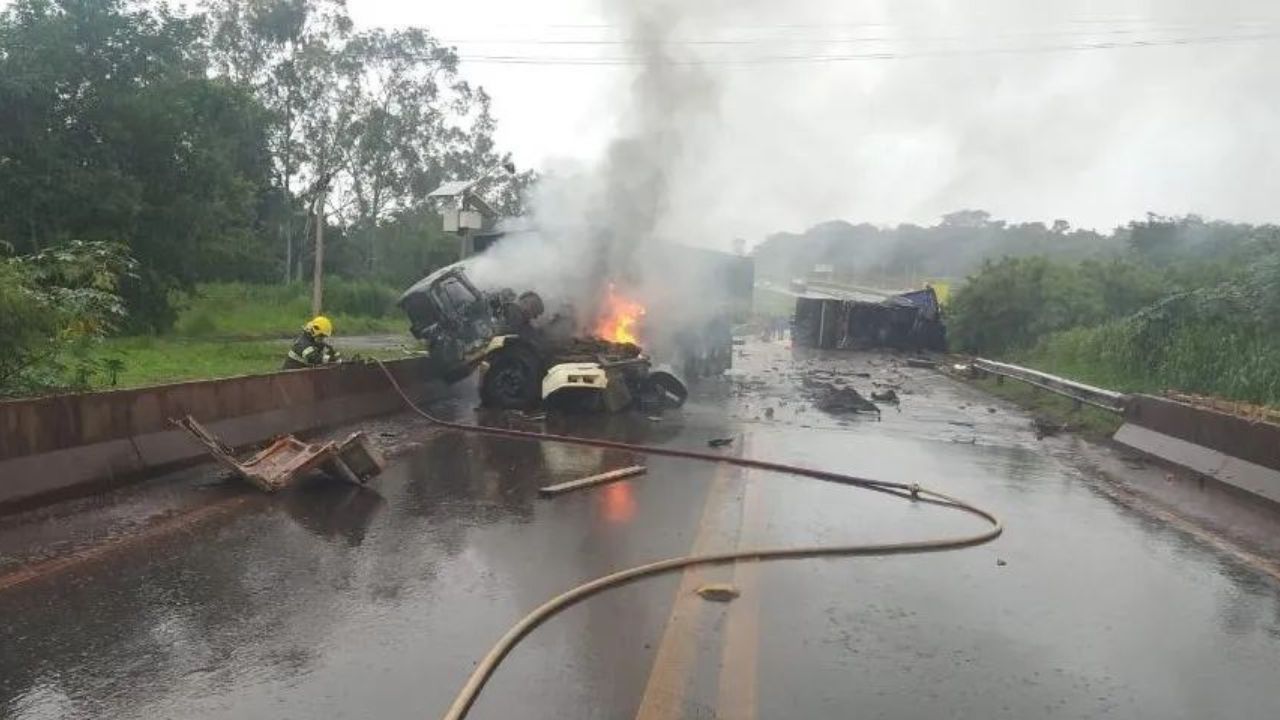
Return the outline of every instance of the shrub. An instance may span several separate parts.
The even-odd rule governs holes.
[[[0,354],[0,396],[12,396],[59,389],[87,387],[91,375],[100,368],[90,351],[104,336],[115,330],[125,317],[124,305],[118,293],[119,282],[133,272],[135,265],[122,248],[113,244],[72,242],[31,255],[0,259],[0,335],[5,339],[5,351]]]

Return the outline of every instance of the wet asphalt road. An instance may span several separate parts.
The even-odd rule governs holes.
[[[686,409],[656,422],[641,416],[582,419],[549,428],[698,449],[711,437],[735,436],[730,452],[933,486],[998,512],[1008,525],[1004,537],[978,548],[927,556],[747,563],[647,580],[594,597],[538,629],[508,658],[473,710],[474,718],[1031,718],[1271,718],[1280,716],[1280,600],[1275,583],[1177,531],[1112,502],[1074,462],[1071,439],[1035,440],[1024,415],[928,371],[897,367],[886,355],[794,359],[784,345],[752,343],[731,381],[703,389]],[[917,539],[977,530],[974,518],[869,492],[753,472],[653,457],[647,476],[551,500],[538,498],[537,487],[635,462],[625,453],[432,433],[365,491],[317,481],[276,497],[250,495],[206,479],[182,497],[183,505],[244,497],[236,507],[198,524],[0,592],[0,718],[431,718],[440,716],[478,658],[519,616],[556,593],[606,572],[662,557],[738,546]],[[875,382],[897,383],[911,393],[882,416],[833,417],[813,409],[808,394],[816,382],[844,380],[867,393]],[[51,523],[74,535],[112,514],[99,506],[41,524],[0,524],[0,552],[45,555],[60,544]],[[693,591],[712,581],[732,582],[743,594],[731,603],[708,603]],[[441,409],[468,416],[471,399],[464,394]]]

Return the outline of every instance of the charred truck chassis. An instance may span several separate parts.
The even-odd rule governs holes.
[[[683,382],[667,368],[653,368],[636,345],[572,337],[571,328],[557,318],[536,327],[534,323],[544,312],[543,300],[534,292],[518,295],[508,289],[488,294],[473,286],[459,263],[434,272],[404,292],[398,303],[410,319],[412,334],[424,343],[433,372],[450,384],[461,380],[480,368],[480,399],[486,407],[505,409],[531,409],[544,400],[572,409],[615,411],[634,404],[649,406],[652,402],[667,406],[682,404],[688,395]]]

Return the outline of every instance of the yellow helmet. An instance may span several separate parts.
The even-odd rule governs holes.
[[[322,338],[331,336],[333,333],[333,323],[325,316],[319,315],[304,325],[304,329],[313,336]]]

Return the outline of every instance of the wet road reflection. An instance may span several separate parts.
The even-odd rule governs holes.
[[[934,486],[1002,513],[1009,530],[995,545],[923,557],[781,563],[708,572],[704,578],[743,582],[754,590],[727,606],[676,595],[681,576],[645,581],[598,596],[540,628],[510,657],[475,708],[474,717],[631,718],[648,698],[671,717],[710,717],[726,702],[756,717],[1280,717],[1271,679],[1280,663],[1280,607],[1275,585],[1184,534],[1116,505],[1026,428],[1024,417],[936,376],[895,366],[889,356],[792,357],[781,343],[744,347],[736,378],[701,390],[685,411],[661,417],[549,418],[547,430],[702,448],[711,437],[736,437],[731,452]],[[476,660],[524,612],[564,589],[619,568],[690,551],[690,547],[922,538],[972,530],[972,518],[890,497],[756,472],[742,472],[626,453],[443,433],[401,458],[368,490],[313,482],[276,497],[255,496],[234,514],[0,595],[0,716],[18,718],[418,718],[439,716]],[[801,379],[812,371],[893,379],[908,389],[900,409],[877,418],[823,416],[800,392]],[[639,462],[649,465],[648,475],[552,500],[539,499],[537,487]],[[658,684],[664,662],[679,660],[679,683]],[[472,414],[465,387],[448,406],[459,417]],[[486,422],[545,426],[527,419],[489,415]]]

